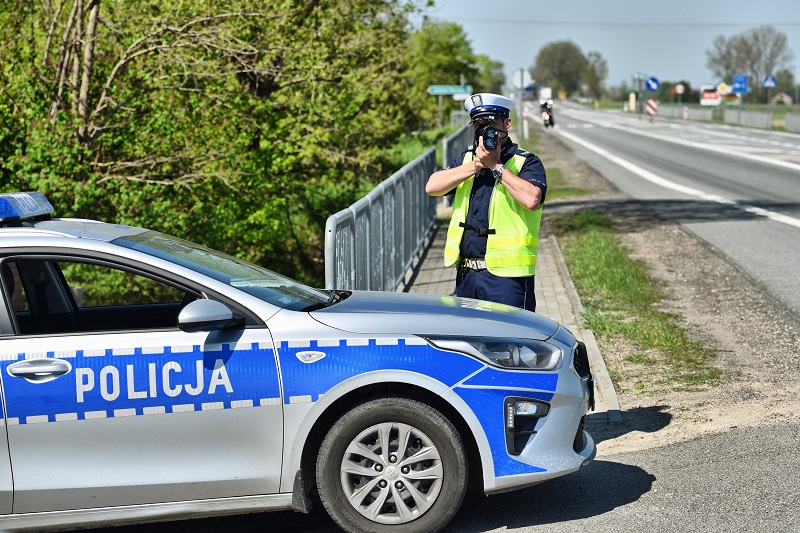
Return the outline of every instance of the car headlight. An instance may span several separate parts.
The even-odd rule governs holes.
[[[548,371],[556,369],[562,358],[562,349],[547,342],[527,339],[505,338],[467,338],[463,337],[453,338],[449,337],[445,338],[425,338],[431,345],[439,349],[464,353],[498,366],[509,368]]]

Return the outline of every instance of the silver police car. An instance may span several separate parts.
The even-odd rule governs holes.
[[[0,445],[0,530],[95,526],[282,509],[306,512],[318,500],[344,531],[434,532],[454,517],[468,488],[489,494],[527,486],[575,471],[593,459],[596,445],[584,430],[584,417],[593,404],[592,380],[585,348],[567,329],[540,315],[503,305],[446,296],[313,289],[255,265],[157,231],[87,220],[51,218],[52,206],[41,193],[0,194],[0,267],[4,305],[0,314],[0,378],[3,406]]]

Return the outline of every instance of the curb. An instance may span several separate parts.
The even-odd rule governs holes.
[[[583,321],[583,307],[562,254],[555,235],[548,221],[543,219],[542,224],[545,228],[552,245],[555,260],[566,291],[573,308],[583,341],[586,346],[595,383],[596,392],[599,397],[597,403],[605,407],[605,413],[609,424],[622,423],[622,414],[611,378],[592,330],[582,327]]]

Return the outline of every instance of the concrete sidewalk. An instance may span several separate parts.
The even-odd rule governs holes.
[[[592,331],[581,327],[582,306],[557,242],[546,221],[543,219],[538,250],[535,284],[537,312],[564,325],[586,344],[595,381],[595,409],[588,418],[593,423],[618,423],[622,421],[620,407],[609,374]],[[455,269],[443,267],[443,254],[447,228],[446,223],[437,227],[405,287],[405,292],[445,295],[455,295]]]

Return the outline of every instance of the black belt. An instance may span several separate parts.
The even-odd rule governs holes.
[[[476,232],[480,236],[486,236],[490,234],[495,234],[496,230],[488,228],[479,228],[463,222],[459,222],[459,226]]]
[[[466,268],[476,270],[482,270],[486,269],[486,262],[484,259],[470,258],[462,258],[458,264],[459,268]]]

